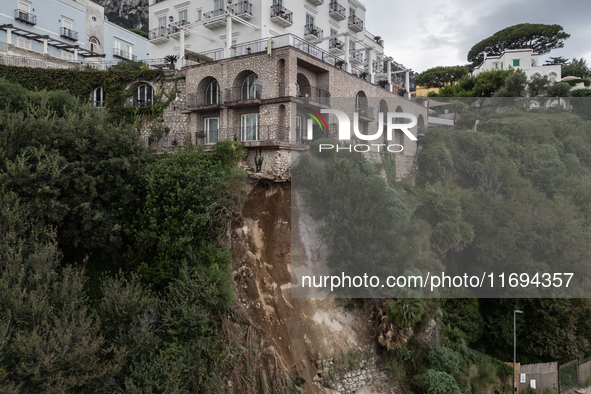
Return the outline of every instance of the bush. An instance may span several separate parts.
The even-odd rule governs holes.
[[[425,309],[425,300],[418,298],[400,298],[400,299],[389,301],[387,312],[391,320],[401,326],[406,327],[413,326],[419,322],[423,316]]]
[[[424,375],[423,373],[422,381],[425,388],[425,394],[462,394],[461,390],[452,376],[444,372],[435,371],[430,368]]]
[[[434,349],[429,352],[428,356],[429,366],[433,369],[437,371],[445,372],[451,375],[455,374],[459,370],[460,364],[460,355],[456,352],[448,348],[444,347],[440,347]]]

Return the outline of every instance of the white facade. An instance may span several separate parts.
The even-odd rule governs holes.
[[[534,53],[532,49],[514,49],[512,50],[507,50],[499,56],[486,56],[483,62],[473,70],[473,75],[478,75],[481,71],[500,70],[506,70],[512,68],[524,71],[529,80],[535,76],[547,76],[552,83],[561,81],[561,65],[539,65],[538,53]]]
[[[358,75],[366,73],[368,82],[376,83],[380,80],[391,82],[391,71],[408,71],[384,54],[384,41],[367,31],[365,17],[366,7],[358,0],[254,0],[250,1],[236,0],[150,0],[149,15],[150,39],[150,59],[161,59],[168,55],[178,55],[181,60],[185,53],[181,48],[217,60],[266,50],[269,38],[291,35],[298,44],[292,44],[305,51],[318,48],[342,60],[341,68]],[[184,63],[179,60],[178,68]]]

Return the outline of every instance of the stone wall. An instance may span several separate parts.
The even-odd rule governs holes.
[[[255,159],[262,158],[262,167],[260,172],[276,180],[288,180],[291,176],[291,151],[287,149],[275,149],[271,150],[250,150],[247,157],[242,164],[255,170],[256,170],[256,166]]]

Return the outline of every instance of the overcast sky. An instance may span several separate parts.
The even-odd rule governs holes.
[[[550,56],[563,56],[569,59],[583,57],[591,64],[591,0],[567,0],[563,2],[556,0],[411,0],[361,0],[367,7],[366,20],[366,28],[372,33],[385,39],[385,52],[397,61],[418,72],[440,65],[455,65],[467,63],[466,56],[472,46],[483,39],[506,27],[521,23],[560,24],[571,37],[565,41],[564,48],[555,50],[540,58],[544,61]]]

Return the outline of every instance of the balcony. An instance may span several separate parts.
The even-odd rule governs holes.
[[[182,113],[195,112],[203,112],[208,111],[217,110],[221,108],[221,91],[203,91],[188,95],[185,107]]]
[[[179,38],[181,29],[181,27],[189,24],[189,21],[183,20],[179,21],[169,24],[168,30],[170,38]],[[186,36],[190,35],[189,34],[185,29],[185,36]]]
[[[75,41],[79,40],[78,39],[78,32],[77,32],[65,27],[61,27],[60,30],[60,36],[67,39]]]
[[[36,15],[31,14],[27,12],[23,11],[19,9],[15,9],[15,20],[17,20],[26,23],[26,24],[35,25],[37,24]]]
[[[336,55],[340,55],[344,54],[345,48],[345,43],[337,38],[333,38],[329,40],[329,52]]]
[[[234,88],[226,89],[226,96],[225,100],[224,105],[230,107],[244,107],[257,106],[261,104],[262,90],[262,85],[252,85],[248,88],[242,87],[238,87]]]
[[[324,4],[324,0],[307,0],[314,5],[318,6]]]
[[[351,64],[356,64],[358,65],[363,63],[363,56],[362,52],[353,50],[352,49],[349,53],[349,60]]]
[[[363,106],[359,107],[354,110],[359,113],[359,120],[362,121],[367,122],[371,122],[375,120],[374,112],[374,108],[369,106]]]
[[[242,19],[246,20],[250,20],[252,17],[252,4],[248,1],[241,1],[233,5],[228,6],[228,12]]]
[[[284,7],[275,5],[276,6],[271,6],[271,21],[283,27],[289,27],[293,25],[293,13],[289,10]]]
[[[386,69],[385,65],[383,61],[377,61],[375,60],[371,63],[373,63],[372,68],[373,66],[373,72],[376,74],[381,75],[385,75],[386,73]]]
[[[166,27],[156,27],[158,28],[151,29],[149,32],[149,39],[151,43],[157,44],[162,43],[168,41],[168,28]]]
[[[117,58],[124,59],[124,60],[137,61],[137,56],[133,55],[130,53],[114,47],[113,52],[113,56]]]
[[[317,26],[313,25],[306,25],[305,28],[304,38],[312,41],[320,39],[323,37],[323,30]]]
[[[363,20],[355,16],[349,16],[348,25],[350,29],[356,32],[360,32],[364,30],[364,25]]]
[[[212,11],[203,14],[204,26],[210,29],[214,29],[226,26],[226,14],[224,9],[220,9]]]
[[[337,2],[332,0],[330,4],[329,15],[339,21],[344,20],[346,17],[346,8]]]
[[[307,105],[313,105],[329,107],[330,105],[330,92],[313,86],[297,85],[297,92],[298,98],[302,101]]]
[[[289,136],[290,138],[289,128],[281,125],[259,125],[250,127],[244,126],[240,127],[222,128],[218,129],[218,141],[241,141],[243,146],[255,148],[265,146],[275,146],[281,143],[289,144]],[[206,151],[213,148],[210,146],[205,146]]]

